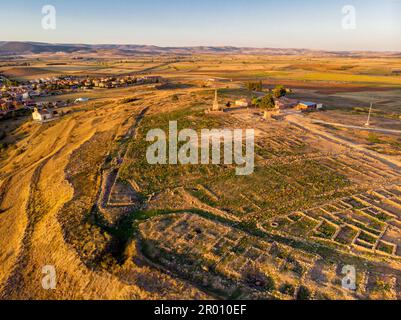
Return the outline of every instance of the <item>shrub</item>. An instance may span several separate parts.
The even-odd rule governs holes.
[[[297,295],[297,300],[310,300],[312,295],[311,291],[306,287],[302,285],[299,289]]]
[[[255,267],[251,267],[244,273],[243,277],[245,282],[249,285],[259,290],[264,290],[270,292],[275,290],[276,286],[274,279],[269,275],[266,274],[260,270]]]
[[[126,98],[122,99],[121,103],[125,104],[135,102],[139,100],[138,98],[134,98],[130,97],[132,98]]]
[[[378,144],[382,143],[382,142],[378,135],[374,133],[369,133],[369,134],[368,138],[367,138],[370,143],[374,144]]]
[[[262,81],[258,81],[260,82],[247,82],[245,86],[246,86],[246,88],[250,91],[262,91],[263,87]]]
[[[273,95],[277,98],[279,98],[285,96],[287,94],[287,90],[284,86],[280,85],[278,87],[277,85],[275,89],[273,89]]]
[[[279,290],[281,293],[290,296],[294,296],[295,292],[295,288],[292,284],[286,283],[282,285]]]

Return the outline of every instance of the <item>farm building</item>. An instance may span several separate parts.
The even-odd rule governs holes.
[[[313,102],[301,102],[297,105],[296,109],[302,111],[313,111],[318,109],[318,104],[317,104]]]
[[[282,97],[275,100],[276,108],[281,110],[286,109],[290,109],[295,107],[298,105],[298,101],[296,100],[284,97]]]

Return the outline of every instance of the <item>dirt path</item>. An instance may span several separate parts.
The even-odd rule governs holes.
[[[292,124],[319,136],[320,137],[332,142],[339,144],[358,151],[364,153],[364,154],[382,162],[396,169],[401,169],[401,161],[398,160],[389,156],[383,155],[371,150],[369,150],[359,145],[343,139],[328,132],[323,131],[321,127],[313,123],[314,120],[311,120],[299,115],[290,115],[286,117],[287,121]]]
[[[384,133],[397,134],[401,134],[401,130],[396,130],[380,128],[368,127],[356,126],[352,125],[348,125],[337,123],[333,123],[327,122],[320,120],[312,120],[312,123],[327,125],[338,127],[341,127],[353,129],[368,131]]]
[[[183,188],[176,189],[180,192],[184,199],[186,203],[187,203],[194,208],[206,211],[211,213],[217,216],[228,220],[237,223],[241,221],[239,218],[233,215],[226,212],[210,206],[204,203],[195,197],[190,194]]]

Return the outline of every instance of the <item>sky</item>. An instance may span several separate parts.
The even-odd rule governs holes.
[[[0,41],[32,41],[56,43],[117,44],[142,44],[164,46],[233,46],[322,49],[329,50],[364,50],[401,51],[401,0],[195,0],[14,0],[10,1],[0,0]],[[53,5],[56,10],[56,30],[46,30],[42,28],[42,9],[43,5]],[[342,11],[346,5],[355,7],[355,20],[349,10],[345,15]],[[344,20],[347,27],[355,21],[354,28],[344,28]]]

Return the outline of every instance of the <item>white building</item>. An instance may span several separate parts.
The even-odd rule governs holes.
[[[37,108],[35,108],[33,114],[32,112],[32,117],[34,121],[44,122],[47,121],[52,120],[54,117],[52,112],[45,109],[41,110],[40,110]]]
[[[250,104],[248,100],[246,99],[239,99],[241,100],[236,100],[235,102],[235,106],[238,107],[249,107]]]
[[[79,98],[75,100],[75,103],[79,103],[89,101],[89,98]]]

